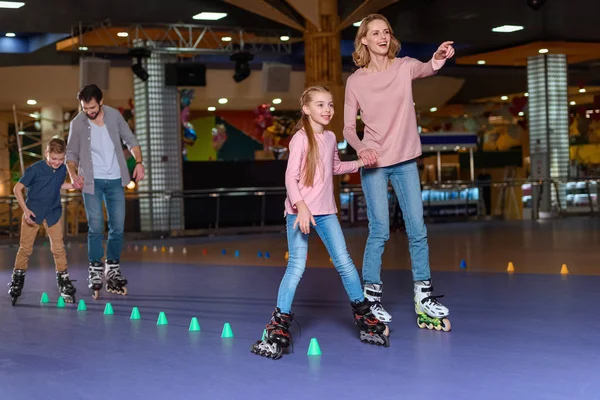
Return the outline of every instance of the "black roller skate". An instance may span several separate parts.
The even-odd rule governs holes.
[[[97,300],[99,296],[99,292],[102,288],[103,284],[103,280],[104,268],[102,262],[90,262],[88,269],[89,274],[88,277],[88,286],[92,293],[93,300]]]
[[[127,288],[124,286],[127,284],[127,280],[121,275],[119,261],[106,260],[106,267],[105,271],[106,277],[106,288],[107,292],[116,294],[127,295]]]
[[[283,314],[279,308],[276,308],[272,315],[271,321],[266,327],[266,335],[264,339],[258,341],[252,345],[251,350],[252,353],[275,360],[281,358],[283,352],[290,344],[292,340],[289,330],[293,320],[293,314]]]
[[[18,298],[21,294],[24,283],[26,270],[18,269],[13,270],[12,277],[12,281],[7,285],[10,286],[8,293],[11,297],[12,305],[15,306]]]
[[[372,344],[380,346],[389,347],[389,327],[375,317],[371,311],[371,305],[368,299],[366,299],[358,303],[351,303],[354,316],[354,320],[360,332],[360,340],[365,343]]]
[[[63,271],[61,272],[57,271],[57,284],[61,297],[64,299],[66,303],[75,303],[75,297],[76,289],[73,285],[71,280],[70,280],[68,271]]]

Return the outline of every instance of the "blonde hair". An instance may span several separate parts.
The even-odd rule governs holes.
[[[306,132],[308,143],[308,150],[306,154],[306,166],[304,172],[304,185],[308,187],[312,187],[314,183],[314,179],[320,158],[318,146],[314,132],[310,123],[309,116],[303,112],[303,106],[308,105],[312,100],[312,96],[313,92],[332,93],[326,86],[311,86],[305,90],[300,98],[300,103],[302,112],[302,116],[294,128],[294,133],[302,129]]]
[[[401,46],[399,41],[394,37],[392,28],[387,18],[380,14],[370,14],[362,20],[357,32],[354,43],[355,50],[352,54],[353,60],[356,66],[361,67],[368,67],[371,60],[368,47],[362,43],[362,39],[367,36],[369,23],[375,20],[380,20],[386,23],[387,26],[390,33],[390,42],[387,55],[389,59],[394,59],[399,53]]]

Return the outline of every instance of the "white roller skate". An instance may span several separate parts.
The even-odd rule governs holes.
[[[121,274],[119,261],[106,260],[105,266],[106,284],[106,288],[107,292],[112,293],[123,295],[127,295],[127,288],[126,286],[128,282]]]
[[[390,323],[392,321],[392,317],[383,307],[381,303],[382,291],[382,284],[365,284],[364,289],[364,297],[370,301],[371,307],[371,311],[375,316],[378,320],[386,324]]]
[[[414,293],[415,311],[417,315],[417,324],[422,330],[424,328],[447,332],[451,330],[451,324],[448,318],[446,318],[449,314],[449,309],[436,300],[444,296],[442,295],[432,296],[433,288],[430,280],[424,281],[416,281],[414,284]]]

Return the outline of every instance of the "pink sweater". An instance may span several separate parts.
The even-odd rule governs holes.
[[[303,199],[312,215],[324,215],[338,213],[334,197],[333,182],[333,175],[341,175],[358,171],[358,165],[357,161],[343,162],[339,160],[336,137],[334,133],[326,130],[321,134],[316,134],[321,164],[317,167],[312,187],[305,187],[303,174],[306,163],[306,155],[308,148],[308,139],[305,130],[299,130],[292,138],[289,144],[289,155],[285,181],[287,192],[287,197],[285,202],[286,214],[298,214],[296,204]]]
[[[347,79],[345,94],[344,123],[344,136],[348,143],[355,149],[358,155],[363,150],[369,148],[377,151],[379,157],[377,163],[370,167],[384,167],[413,159],[421,155],[422,151],[418,131],[412,91],[412,80],[433,75],[445,64],[445,60],[436,60],[432,58],[427,64],[410,57],[396,58],[387,70],[379,72],[370,72],[363,68],[358,69]],[[365,125],[363,141],[358,138],[356,130],[356,116],[359,109],[361,118]]]

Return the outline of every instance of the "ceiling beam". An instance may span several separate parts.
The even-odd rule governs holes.
[[[222,0],[228,3],[245,10],[261,16],[303,32],[305,30],[304,26],[264,0]]]
[[[321,27],[320,19],[319,0],[286,0],[288,4],[296,10],[305,20],[313,25],[320,31]]]
[[[380,10],[392,4],[396,3],[401,0],[366,0],[361,4],[344,19],[340,24],[338,29],[342,30],[356,22],[361,20],[370,14],[375,13]]]

